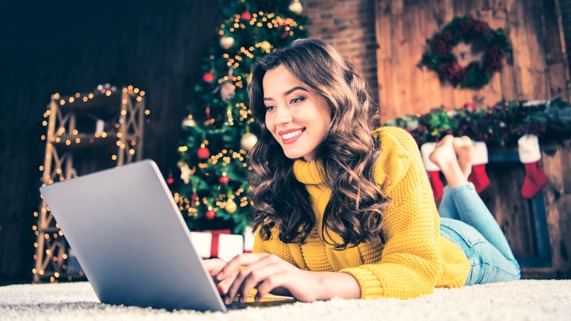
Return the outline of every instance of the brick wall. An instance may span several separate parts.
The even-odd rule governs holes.
[[[569,67],[571,68],[571,0],[561,0],[559,1],[563,28],[566,53]],[[571,69],[568,70],[571,72]]]
[[[304,8],[303,12],[310,19],[310,23],[307,27],[311,37],[326,41],[335,47],[345,58],[351,62],[359,73],[365,78],[369,85],[369,92],[373,99],[378,103],[378,88],[376,54],[377,45],[375,35],[375,0],[300,0]]]

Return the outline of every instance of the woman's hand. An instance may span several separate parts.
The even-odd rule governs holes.
[[[221,294],[226,294],[229,286],[233,281],[237,273],[230,274],[226,279],[218,280],[216,277],[225,266],[227,264],[224,260],[217,258],[212,259],[203,259],[203,264],[206,269],[210,275],[213,279],[217,286],[217,288]]]
[[[297,300],[307,302],[328,299],[333,297],[356,298],[360,297],[360,289],[356,280],[350,274],[330,272],[313,272],[302,270],[285,261],[277,256],[263,253],[264,254],[242,254],[235,257],[225,265],[214,278],[220,282],[218,286],[222,293],[226,293],[225,303],[230,304],[239,294],[241,302],[245,302],[246,298],[252,289],[257,288],[255,300],[258,301],[270,292],[282,295],[291,295]]]

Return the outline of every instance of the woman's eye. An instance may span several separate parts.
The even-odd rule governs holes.
[[[302,101],[306,98],[304,97],[295,97],[297,98],[293,98],[290,102],[291,103],[297,103]]]
[[[271,111],[276,107],[273,106],[265,106],[266,111]]]

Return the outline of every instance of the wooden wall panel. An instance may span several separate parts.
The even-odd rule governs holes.
[[[559,33],[547,33],[552,37],[559,37],[561,41],[565,43],[564,50],[562,56],[566,57],[565,62],[571,62],[571,0],[555,0],[554,3],[555,11],[559,14],[560,18],[559,20],[558,18],[559,26],[563,31],[563,34]],[[566,63],[562,66],[567,72],[568,76],[571,72],[571,63]],[[571,91],[571,82],[567,82],[568,90]]]
[[[549,277],[571,277],[571,178],[568,174],[571,169],[571,140],[565,140],[551,143],[543,149],[542,158],[543,167],[549,179],[549,183],[544,192],[546,200],[547,217],[547,221],[550,233],[550,242],[553,258],[553,267],[547,271]],[[546,275],[545,270],[532,271],[539,275]]]
[[[384,118],[389,119],[407,114],[426,112],[432,108],[443,105],[450,108],[459,107],[468,102],[474,102],[477,106],[490,105],[500,100],[524,100],[547,99],[557,94],[569,100],[569,76],[565,69],[566,63],[557,15],[556,0],[539,1],[527,0],[488,1],[484,0],[465,1],[461,0],[431,0],[427,1],[377,0],[377,40],[379,47],[377,56],[378,64],[379,100]],[[455,17],[469,15],[475,18],[488,22],[492,28],[503,28],[511,41],[513,48],[513,65],[505,64],[502,72],[495,75],[487,86],[480,90],[473,90],[454,88],[446,83],[441,83],[435,73],[424,68],[416,68],[426,48],[426,40],[431,37]]]

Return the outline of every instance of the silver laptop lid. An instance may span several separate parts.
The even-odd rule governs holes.
[[[189,231],[156,164],[149,159],[121,167],[103,171],[43,187],[40,190],[96,293],[102,303],[119,304],[169,309],[184,309],[222,311],[226,309],[214,284],[191,243]]]

